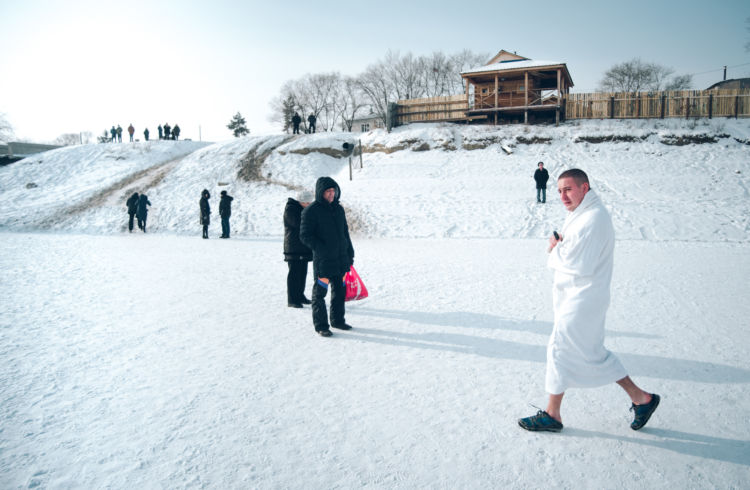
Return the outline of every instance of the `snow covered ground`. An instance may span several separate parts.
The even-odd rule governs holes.
[[[348,160],[334,155],[351,134],[255,137],[208,145],[188,142],[78,147],[59,150],[0,169],[0,286],[4,292],[0,344],[0,488],[664,488],[745,488],[750,478],[749,305],[745,291],[750,264],[750,145],[750,121],[717,120],[708,122],[602,122],[546,127],[474,127],[419,125],[361,136],[367,152],[349,182]],[[630,431],[629,401],[617,386],[568,392],[563,408],[565,428],[561,434],[532,434],[519,429],[515,419],[536,412],[530,404],[544,406],[545,347],[551,328],[551,275],[546,268],[546,235],[563,223],[564,211],[551,185],[547,205],[536,205],[532,175],[538,160],[545,161],[553,177],[571,165],[585,169],[613,215],[618,238],[606,342],[642,387],[662,395],[662,404],[643,431]],[[354,228],[355,262],[372,296],[347,306],[347,320],[355,328],[324,340],[313,333],[309,309],[287,309],[280,227],[285,198],[324,174],[337,178]],[[210,189],[216,211],[221,188],[235,196],[232,240],[200,240],[197,203],[202,187]],[[124,199],[135,190],[147,192],[152,203],[148,234],[127,234]],[[677,137],[715,136],[715,143],[668,145]],[[591,142],[614,136],[638,141]],[[500,151],[500,143],[512,146],[513,155]]]

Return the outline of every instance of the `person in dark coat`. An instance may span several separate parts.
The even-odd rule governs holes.
[[[111,142],[116,142],[117,136],[117,131],[113,125],[110,131],[111,137]]]
[[[317,120],[315,115],[311,113],[308,117],[309,128],[309,132],[311,133],[315,133],[316,131],[316,120]]]
[[[210,206],[208,200],[210,196],[208,189],[204,189],[201,194],[201,197],[199,202],[200,208],[200,223],[202,226],[202,238],[208,239],[208,227],[210,223]]]
[[[227,194],[226,190],[222,190],[220,194],[221,194],[219,209],[219,213],[221,218],[222,234],[219,238],[230,238],[230,228],[229,219],[231,216],[231,204],[233,197]],[[177,126],[174,127],[177,129]]]
[[[149,128],[145,128],[144,133],[144,137],[145,141],[149,141],[149,137],[150,133],[148,129]]]
[[[126,202],[127,209],[128,209],[129,219],[128,226],[129,230],[132,234],[134,223],[134,218],[137,211],[139,200],[139,194],[136,192],[130,196]]]
[[[159,140],[162,140],[163,138],[163,129],[161,125],[159,125],[158,128],[158,132]]]
[[[116,129],[117,139],[118,142],[122,142],[122,133],[123,131],[119,123]]]
[[[180,132],[180,128],[179,125],[175,124],[174,128],[172,130],[173,138],[174,140],[178,140]]]
[[[147,206],[152,205],[145,194],[141,194],[139,197],[138,205],[136,213],[137,220],[139,229],[141,229],[145,234],[146,230],[146,225],[148,210]]]
[[[534,180],[536,181],[537,197],[537,203],[546,203],[546,187],[549,176],[548,171],[544,168],[544,164],[540,161],[538,164],[538,168],[534,174]]]
[[[296,199],[289,197],[285,208],[283,217],[284,229],[284,260],[288,263],[287,289],[288,307],[301,308],[303,304],[311,304],[310,300],[304,296],[304,292],[309,262],[313,259],[312,252],[300,239],[301,214],[314,198],[313,193],[309,191],[300,191]]]
[[[344,275],[349,271],[354,259],[354,251],[350,238],[345,212],[339,202],[341,193],[338,185],[331,177],[322,177],[317,180],[315,190],[315,201],[303,210],[301,219],[300,232],[300,240],[313,251],[313,263],[314,283],[312,297],[312,314],[315,331],[320,335],[326,337],[331,336],[324,298],[329,287],[331,288],[330,313],[330,327],[346,330],[353,328],[345,322],[345,292]]]
[[[299,134],[299,126],[301,122],[301,118],[297,112],[296,111],[294,115],[292,118],[293,130],[293,134]]]
[[[164,139],[166,140],[170,140],[171,138],[171,128],[168,123],[165,123],[163,127],[164,133]]]

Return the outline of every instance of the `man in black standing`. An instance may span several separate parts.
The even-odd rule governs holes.
[[[345,292],[344,275],[349,271],[354,259],[354,251],[350,238],[344,209],[339,203],[340,189],[337,183],[330,177],[321,177],[316,182],[315,201],[304,209],[301,220],[300,240],[313,251],[313,263],[314,283],[312,297],[312,312],[315,331],[323,337],[331,337],[326,307],[324,299],[329,287],[331,288],[330,313],[330,327],[346,330],[353,328],[345,322]]]
[[[301,122],[301,118],[297,112],[295,112],[293,117],[292,118],[293,130],[293,134],[299,134],[299,126]]]
[[[315,115],[311,113],[308,117],[309,128],[309,132],[311,133],[315,133],[316,131],[316,120],[317,120]]]
[[[536,181],[537,197],[537,203],[546,203],[546,187],[549,176],[548,171],[544,168],[544,164],[540,161],[538,164],[538,168],[534,174],[534,180]]]
[[[221,218],[222,234],[219,238],[223,238],[227,239],[230,238],[230,228],[229,219],[231,216],[231,204],[233,197],[228,195],[226,190],[222,190],[220,194],[219,214]],[[177,127],[175,125],[175,130]]]
[[[284,260],[288,263],[287,290],[288,307],[295,308],[302,308],[304,304],[311,304],[310,300],[306,298],[304,292],[308,269],[308,264],[312,259],[312,251],[300,241],[300,227],[302,211],[313,201],[314,197],[311,191],[304,190],[299,192],[296,201],[293,197],[288,198],[283,217],[284,229]]]
[[[201,197],[199,201],[200,213],[200,223],[202,226],[202,239],[208,239],[208,229],[210,222],[210,206],[208,200],[210,198],[210,194],[208,190],[204,189],[201,194]]]

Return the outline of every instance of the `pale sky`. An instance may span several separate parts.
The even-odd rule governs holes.
[[[727,78],[750,77],[750,53],[744,49],[749,39],[750,2],[739,0],[694,1],[685,0],[609,2],[605,0],[564,2],[545,0],[526,2],[500,0],[465,2],[436,0],[320,1],[222,0],[200,1],[84,1],[0,0],[0,109],[19,138],[45,143],[64,133],[92,132],[96,137],[113,125],[134,126],[139,139],[145,126],[155,135],[158,124],[180,124],[182,137],[216,142],[233,137],[225,125],[238,110],[246,119],[252,135],[281,131],[269,121],[270,103],[284,82],[311,73],[339,72],[343,75],[358,75],[370,64],[383,59],[389,49],[423,56],[439,50],[449,55],[464,49],[494,55],[503,48],[532,59],[566,62],[577,92],[594,92],[604,72],[611,66],[636,57],[673,68],[677,74],[693,74],[694,88],[703,89],[722,78],[724,65],[728,66]]]

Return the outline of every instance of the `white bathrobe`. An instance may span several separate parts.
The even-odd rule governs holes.
[[[554,316],[554,327],[547,348],[546,391],[551,394],[560,394],[572,387],[594,387],[614,382],[626,376],[626,371],[616,356],[604,347],[605,318],[610,299],[610,285],[613,269],[614,231],[610,216],[595,191],[589,190],[578,207],[567,215],[562,231],[563,241],[558,243],[548,256],[548,265],[554,272],[553,296]]]

